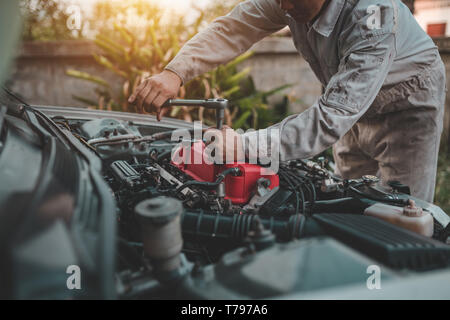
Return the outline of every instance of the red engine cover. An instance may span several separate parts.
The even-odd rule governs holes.
[[[204,143],[200,141],[193,144],[191,148],[190,157],[190,163],[187,164],[182,161],[172,161],[173,166],[174,165],[197,181],[209,182],[213,182],[217,179],[217,175],[225,169],[233,167],[239,167],[241,175],[237,176],[228,175],[225,179],[225,185],[226,199],[230,199],[233,204],[246,204],[254,193],[257,185],[257,181],[261,178],[265,178],[269,180],[270,184],[269,188],[272,189],[279,186],[279,179],[278,175],[269,170],[258,165],[237,162],[237,163],[221,165],[208,164],[204,162],[203,157],[205,147]],[[181,148],[173,154],[179,159],[185,159],[185,154],[187,151],[183,148]]]

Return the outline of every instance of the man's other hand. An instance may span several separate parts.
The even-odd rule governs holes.
[[[146,112],[156,111],[158,122],[165,113],[162,109],[163,104],[169,99],[176,98],[180,89],[182,82],[181,78],[173,72],[165,69],[163,72],[154,76],[148,78],[143,81],[129,98],[128,102],[137,105],[139,112],[148,111]]]

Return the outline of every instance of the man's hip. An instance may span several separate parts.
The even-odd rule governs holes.
[[[366,174],[378,175],[384,181],[394,180],[399,181],[410,186],[413,195],[431,202],[434,195],[438,153],[443,124],[443,119],[446,87],[445,82],[445,71],[442,64],[436,63],[432,68],[428,68],[424,73],[397,85],[393,86],[382,91],[368,112],[334,147],[334,155],[339,173],[345,178],[356,178]]]

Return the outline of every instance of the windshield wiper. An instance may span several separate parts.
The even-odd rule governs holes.
[[[3,86],[4,92],[12,98],[21,104],[19,111],[21,118],[25,121],[30,124],[32,128],[40,134],[44,139],[48,139],[52,134],[58,138],[63,143],[67,146],[67,142],[64,138],[62,140],[61,131],[57,126],[52,126],[52,121],[40,112],[36,110],[29,104],[21,98],[15,93],[7,87]],[[46,129],[42,126],[39,120],[44,121]]]
[[[21,119],[25,121],[30,124],[30,119],[24,115],[27,108],[32,109],[30,105],[25,101],[18,96],[18,95],[8,88],[4,86],[2,86],[3,92],[9,97],[7,101],[2,101],[7,98],[4,94],[2,98],[1,96],[0,102],[5,105],[8,110],[9,115],[11,115]],[[16,100],[13,103],[12,100]],[[17,102],[19,103],[14,103]]]
[[[3,85],[3,90],[11,97],[20,103],[28,107],[30,107],[30,105],[18,96],[18,95],[8,88],[4,86]]]

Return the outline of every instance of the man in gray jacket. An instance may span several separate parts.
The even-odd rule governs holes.
[[[161,119],[161,107],[167,99],[176,97],[181,85],[187,81],[230,60],[243,53],[259,40],[289,25],[296,47],[326,89],[324,93],[306,112],[288,117],[281,122],[267,129],[278,129],[280,136],[280,160],[305,159],[320,153],[332,145],[338,173],[345,178],[357,178],[363,175],[377,175],[384,181],[396,180],[410,186],[413,195],[428,201],[433,201],[439,145],[442,128],[445,94],[445,69],[435,45],[417,23],[407,7],[399,0],[249,0],[240,4],[226,16],[219,18],[187,43],[161,74],[149,78],[139,86],[129,100],[142,108],[155,109]],[[246,153],[256,140],[255,133],[242,135]],[[224,149],[236,147],[226,145]]]

